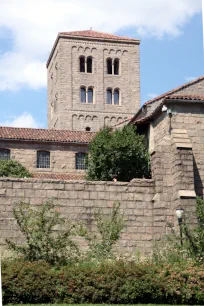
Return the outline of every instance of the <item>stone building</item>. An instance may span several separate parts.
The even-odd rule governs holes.
[[[90,31],[80,31],[59,33],[47,62],[48,76],[48,129],[78,130],[76,131],[97,131],[105,125],[114,125],[133,116],[140,106],[140,73],[139,40],[88,30]]]
[[[20,162],[33,173],[34,179],[24,179],[0,178],[0,245],[5,245],[5,238],[21,239],[12,214],[12,208],[15,202],[24,198],[31,205],[38,205],[48,198],[54,197],[59,210],[65,217],[74,220],[85,220],[94,232],[93,209],[99,207],[108,216],[114,201],[120,201],[125,218],[126,226],[121,236],[119,246],[126,251],[135,252],[138,248],[146,254],[152,251],[155,240],[159,240],[168,232],[167,221],[170,220],[176,225],[175,209],[182,206],[190,223],[196,222],[194,213],[196,205],[196,195],[204,196],[204,76],[150,100],[140,107],[139,40],[91,31],[89,31],[59,33],[47,63],[48,73],[48,129],[31,129],[0,127],[0,159],[14,159]],[[152,179],[134,179],[130,182],[95,182],[83,181],[85,165],[85,157],[88,151],[88,145],[98,130],[106,124],[119,128],[126,124],[133,124],[137,126],[137,131],[145,136],[151,157]]]

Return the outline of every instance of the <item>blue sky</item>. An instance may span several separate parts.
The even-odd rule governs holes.
[[[27,0],[18,0],[18,7],[13,0],[3,0],[0,5],[0,124],[3,125],[47,128],[47,109],[46,76],[45,62],[58,31],[81,30],[86,29],[92,26],[94,30],[102,31],[140,38],[141,42],[140,52],[141,60],[141,102],[143,103],[153,97],[189,81],[204,74],[203,32],[201,8],[201,0],[165,0],[165,7],[163,0],[125,0],[126,6],[122,0],[112,0],[111,4],[106,0],[100,3],[90,0],[44,0],[39,13],[39,0],[30,0],[29,5]],[[92,15],[95,11],[95,18],[90,19],[80,17],[88,8],[92,8]],[[104,5],[106,1],[112,13],[110,14]],[[117,4],[117,11],[114,10],[114,3]],[[50,6],[49,15],[46,9]],[[145,1],[147,6],[143,5]]]

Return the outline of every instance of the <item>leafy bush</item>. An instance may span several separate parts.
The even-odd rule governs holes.
[[[14,303],[12,304],[29,303],[33,304],[38,303],[48,303],[53,301],[55,297],[55,286],[56,282],[55,278],[55,274],[47,263],[42,261],[36,262],[24,262],[19,260],[13,261],[2,261],[2,280],[3,300],[3,304]]]
[[[189,265],[185,269],[178,266],[167,265],[162,268],[151,264],[138,264],[131,262],[116,261],[111,263],[105,263],[97,265],[64,266],[59,270],[55,270],[48,264],[44,262],[23,262],[19,261],[10,261],[2,263],[2,277],[3,299],[3,304],[14,303],[69,303],[78,304],[85,303],[94,304],[98,303],[117,304],[135,304],[139,303],[170,304],[203,305],[204,299],[204,266]]]
[[[144,140],[144,136],[137,134],[134,126],[126,126],[121,130],[117,130],[113,132],[111,128],[107,127],[100,131],[95,137],[89,146],[88,165],[87,178],[91,180],[112,180],[113,176],[116,175],[119,181],[129,181],[134,178],[149,177],[149,156],[148,152],[145,147]]]
[[[68,261],[72,261],[77,254],[78,250],[76,244],[71,240],[75,233],[74,231],[75,227],[69,220],[65,221],[65,219],[61,217],[59,212],[55,208],[52,201],[47,201],[36,209],[32,208],[27,204],[21,200],[14,208],[13,212],[18,225],[26,241],[25,245],[17,245],[12,241],[7,239],[6,241],[10,249],[22,254],[24,259],[31,261],[44,260],[52,265],[56,264],[58,265],[67,263]]]
[[[96,234],[93,234],[87,229],[83,227],[81,228],[80,235],[84,237],[88,242],[89,248],[86,255],[87,258],[94,258],[100,261],[103,259],[107,259],[107,257],[113,257],[112,251],[113,245],[119,240],[121,232],[124,226],[123,218],[120,214],[119,210],[120,208],[120,202],[115,202],[113,206],[111,214],[109,218],[104,218],[100,210],[101,209],[96,210],[94,214],[94,219],[96,223],[96,227],[97,231]]]
[[[0,177],[13,177],[22,178],[27,177],[27,178],[31,177],[31,175],[27,169],[22,165],[16,161],[12,160],[0,160]]]

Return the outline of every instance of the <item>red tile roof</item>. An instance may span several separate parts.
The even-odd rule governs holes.
[[[90,142],[96,134],[92,132],[79,131],[57,130],[40,129],[26,128],[1,127],[0,128],[0,139],[9,140],[21,140],[49,142],[71,143],[82,143],[86,144]]]
[[[137,39],[124,36],[120,36],[107,33],[90,30],[86,30],[82,31],[78,31],[64,32],[60,32],[59,35],[74,36],[84,37],[91,38],[105,39],[112,40],[132,41],[139,42],[139,40]]]
[[[67,37],[83,38],[83,39],[88,38],[94,40],[106,41],[108,40],[112,41],[129,43],[134,44],[140,44],[140,40],[138,39],[128,37],[124,36],[120,36],[107,33],[90,30],[86,30],[82,31],[78,31],[64,32],[59,32],[52,49],[48,59],[47,62],[46,66],[48,67],[56,47],[59,39],[61,37]]]
[[[178,100],[183,100],[196,101],[194,100],[199,101],[204,101],[204,96],[198,95],[182,94],[175,94],[173,95],[169,95],[165,97],[165,99]]]
[[[185,88],[195,84],[203,80],[204,80],[204,76],[200,76],[202,77],[197,78],[194,80],[190,82],[184,84],[165,93],[156,97],[155,98],[150,100],[145,103],[145,105],[148,104],[150,104],[154,102],[172,94],[183,89],[185,89]]]
[[[65,180],[85,180],[85,174],[81,173],[82,174],[78,174],[64,173],[66,174],[60,173],[32,173],[32,177],[34,178],[41,179],[48,179]]]

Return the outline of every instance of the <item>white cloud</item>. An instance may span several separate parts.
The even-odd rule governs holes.
[[[89,29],[91,27],[95,30],[111,32],[112,33],[129,28],[135,29],[135,36],[139,34],[159,37],[160,38],[166,35],[177,36],[181,34],[183,26],[197,13],[201,11],[201,0],[111,0],[97,1],[93,0],[1,0],[0,5],[0,33],[2,37],[4,31],[10,31],[13,42],[13,49],[5,54],[0,54],[0,90],[14,90],[24,86],[28,86],[32,88],[37,88],[44,87],[46,83],[46,75],[45,62],[47,58],[58,32],[65,31]]]
[[[159,95],[155,93],[151,93],[147,94],[147,95],[149,99],[153,99]]]
[[[185,78],[184,78],[186,82],[190,82],[196,79],[197,77],[186,76]]]
[[[11,120],[7,120],[3,122],[0,123],[0,126],[19,127],[36,128],[40,127],[40,125],[33,117],[30,113],[25,112],[17,117],[13,117]]]

